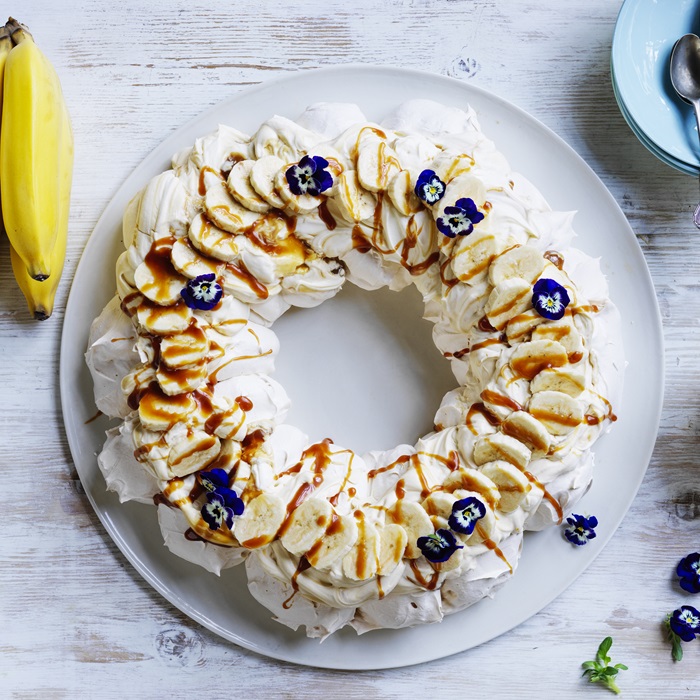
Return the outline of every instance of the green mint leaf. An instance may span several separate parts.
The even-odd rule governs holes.
[[[618,669],[613,667],[606,667],[608,668],[604,669],[603,674],[607,676],[614,676],[618,674]]]
[[[628,670],[628,668],[625,664],[619,663],[617,664],[616,664],[614,668],[621,670]]]
[[[583,662],[581,666],[584,670],[583,677],[588,677],[588,681],[592,683],[599,683],[607,688],[616,694],[620,694],[620,690],[616,683],[616,677],[620,670],[628,670],[627,666],[621,663],[614,666],[609,666],[611,659],[608,655],[613,643],[612,637],[606,637],[599,646],[596,655],[596,660]]]
[[[613,642],[612,638],[608,636],[603,640],[599,646],[598,651],[598,655],[603,658],[607,658],[607,653],[609,652]]]
[[[587,661],[583,663],[582,664],[582,668],[589,670],[594,669],[598,667],[598,664],[594,661]]]

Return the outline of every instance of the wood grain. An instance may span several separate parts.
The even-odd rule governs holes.
[[[660,623],[665,613],[690,600],[674,583],[673,570],[681,555],[700,549],[700,377],[700,261],[692,214],[698,198],[697,182],[662,164],[635,139],[617,109],[610,84],[609,55],[619,0],[394,0],[309,0],[304,3],[169,1],[104,3],[100,0],[26,0],[15,8],[60,72],[76,132],[76,166],[68,257],[54,317],[42,325],[30,320],[10,272],[6,240],[0,241],[0,358],[3,370],[0,510],[6,519],[0,546],[0,696],[11,698],[146,698],[221,693],[244,697],[372,698],[435,697],[475,692],[484,697],[544,698],[599,697],[605,692],[582,681],[579,667],[606,634],[614,636],[613,658],[630,666],[619,681],[626,698],[696,698],[700,644],[687,644],[685,661],[673,665]],[[410,669],[352,674],[312,670],[269,660],[225,642],[182,615],[142,581],[107,537],[82,491],[65,441],[58,395],[58,359],[61,325],[69,284],[83,248],[103,208],[129,172],[172,130],[239,89],[287,72],[352,61],[420,68],[470,81],[510,99],[556,131],[582,155],[613,193],[638,235],[654,279],[665,324],[667,391],[657,446],[644,483],[620,529],[587,572],[546,609],[509,634],[464,654]]]

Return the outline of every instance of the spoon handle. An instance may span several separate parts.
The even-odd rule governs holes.
[[[700,205],[699,203],[695,210],[693,219],[695,224],[698,229],[700,229]]]
[[[700,101],[694,99],[692,103],[694,110],[698,129],[698,133],[700,137]],[[696,208],[694,213],[693,220],[697,228],[700,229],[700,203]]]

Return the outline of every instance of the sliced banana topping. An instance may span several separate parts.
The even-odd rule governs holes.
[[[522,342],[526,337],[530,333],[544,320],[542,316],[533,309],[529,309],[510,319],[506,327],[506,334],[509,344],[513,345],[517,342]]]
[[[549,433],[543,424],[532,415],[525,411],[517,411],[508,415],[501,425],[501,429],[505,434],[515,438],[529,447],[533,454],[541,455],[547,453],[551,444],[551,438]]]
[[[547,391],[553,391],[565,393],[574,398],[578,397],[582,393],[585,388],[585,375],[582,369],[577,365],[570,365],[556,369],[545,369],[535,376],[530,385],[530,390],[533,394],[538,392]]]
[[[261,197],[251,184],[250,176],[255,163],[253,160],[246,160],[238,162],[234,165],[229,174],[227,182],[228,189],[232,196],[245,208],[253,212],[264,213],[270,211],[270,204]],[[273,176],[275,176],[280,171],[276,171]]]
[[[348,515],[334,516],[324,535],[305,555],[309,563],[314,568],[323,571],[328,569],[336,562],[344,558],[347,553],[351,550],[358,537],[358,528],[355,518]]]
[[[328,200],[328,209],[334,218],[353,224],[373,218],[377,203],[376,196],[360,188],[356,170],[344,171],[338,178],[335,195]]]
[[[240,252],[234,235],[217,227],[202,214],[198,214],[191,222],[188,232],[188,236],[194,247],[206,255],[225,262],[229,262],[235,259]]]
[[[510,513],[520,506],[531,488],[529,481],[518,468],[506,461],[499,460],[483,464],[481,470],[483,475],[492,480],[499,490],[500,498],[497,509],[505,513]]]
[[[308,194],[297,195],[292,192],[286,177],[286,170],[282,169],[276,174],[274,183],[276,192],[284,203],[285,210],[292,214],[299,215],[308,214],[316,210],[324,199],[322,196],[315,196]]]
[[[481,471],[475,469],[463,467],[453,472],[447,477],[443,483],[443,488],[448,492],[452,493],[459,490],[466,490],[480,494],[481,499],[493,507],[496,507],[499,502],[500,496],[499,491],[495,483],[486,475]]]
[[[274,539],[286,516],[286,510],[283,500],[272,494],[264,493],[257,496],[247,503],[243,514],[237,520],[235,526],[235,535],[242,546],[248,549],[258,549],[268,544]]]
[[[397,524],[388,524],[383,527],[379,528],[379,554],[378,559],[377,574],[381,576],[386,576],[392,573],[401,561],[408,541],[406,530],[401,526]]]
[[[494,261],[489,270],[489,279],[492,285],[496,286],[508,279],[515,277],[523,279],[531,285],[540,277],[545,266],[546,262],[541,253],[530,246],[517,246],[505,252]]]
[[[191,324],[185,331],[164,337],[160,344],[160,359],[169,369],[181,369],[199,364],[206,356],[209,350],[209,341],[204,331],[197,324]]]
[[[164,365],[160,365],[156,371],[156,378],[163,392],[169,396],[173,396],[195,391],[206,382],[208,375],[206,363],[203,362],[199,365],[181,369],[169,369]]]
[[[168,458],[168,465],[171,471],[175,476],[182,477],[206,468],[219,454],[221,447],[219,439],[202,431],[194,431],[171,446]]]
[[[432,162],[430,167],[438,176],[442,181],[448,184],[453,180],[463,175],[468,174],[474,165],[474,159],[465,154],[455,155],[448,153],[443,153],[436,157]]]
[[[502,238],[497,236],[492,233],[475,229],[471,234],[460,238],[453,249],[452,254],[452,268],[457,278],[470,284],[476,284],[484,279],[492,262],[501,251],[503,245]]]
[[[486,199],[486,190],[482,181],[470,174],[465,173],[456,177],[446,185],[444,197],[433,207],[434,218],[443,217],[445,208],[454,206],[459,199],[464,198],[468,198],[473,200],[479,210],[482,210],[483,204]]]
[[[404,555],[406,558],[413,559],[420,557],[422,553],[417,544],[417,538],[433,534],[434,528],[429,516],[423,508],[417,503],[401,499],[392,508],[387,511],[388,521],[401,525],[406,530],[407,538],[407,543]]]
[[[127,397],[130,407],[135,407],[140,399],[141,395],[151,384],[156,382],[155,369],[151,364],[146,363],[138,365],[131,371],[125,375],[121,382],[121,389],[123,394]]]
[[[557,341],[565,348],[571,361],[577,361],[582,358],[584,350],[583,340],[581,335],[575,327],[571,316],[564,316],[562,319],[554,321],[548,321],[535,328],[532,335],[532,340],[548,339]]]
[[[473,460],[479,466],[489,462],[502,460],[508,462],[521,469],[525,469],[531,458],[531,452],[529,448],[517,439],[501,433],[497,433],[490,435],[484,436],[477,439],[474,446]]]
[[[401,168],[397,155],[385,140],[375,135],[363,139],[357,160],[357,172],[359,181],[363,188],[372,192],[378,192],[386,190],[391,180],[397,175]]]
[[[326,531],[331,523],[334,512],[332,506],[327,500],[318,498],[308,498],[299,505],[292,513],[280,539],[284,547],[292,554],[299,556],[303,555],[325,536]]]
[[[507,279],[499,283],[492,291],[486,303],[485,312],[490,324],[497,330],[503,330],[511,319],[531,308],[532,296],[532,286],[526,280],[516,277]]]
[[[568,434],[583,421],[584,413],[581,402],[567,394],[557,391],[543,391],[533,394],[528,408],[529,412],[543,424],[551,434],[559,436]]]
[[[422,210],[422,205],[421,200],[415,195],[415,184],[418,176],[417,172],[406,170],[402,170],[393,177],[389,183],[387,190],[388,195],[395,209],[404,216],[409,216]]]
[[[479,519],[472,534],[466,538],[467,545],[475,545],[491,539],[496,533],[496,518],[493,509],[487,504],[485,504],[485,513],[483,517]],[[471,494],[467,492],[460,492],[460,498],[464,498]]]
[[[451,489],[447,489],[447,491],[437,491],[429,495],[421,504],[424,510],[431,516],[438,516],[446,521],[452,513],[452,507],[457,498],[450,493]]]
[[[220,228],[230,233],[240,233],[257,221],[258,215],[254,212],[244,207],[232,197],[225,182],[218,180],[207,188],[204,203],[207,218]]]
[[[364,581],[376,575],[378,567],[380,542],[378,531],[374,524],[362,520],[358,527],[359,534],[357,539],[350,550],[343,558],[342,565],[344,575],[351,580]]]
[[[176,270],[189,279],[193,279],[201,275],[208,274],[219,274],[223,264],[204,256],[197,251],[188,238],[181,238],[174,243],[171,255],[172,263]]]
[[[139,306],[136,314],[139,325],[149,333],[156,335],[162,335],[184,331],[189,327],[193,317],[193,311],[181,300],[177,305],[164,307],[147,302],[142,302]]]
[[[285,162],[281,159],[273,155],[269,156],[264,156],[254,162],[249,174],[250,184],[258,195],[271,207],[276,209],[280,209],[284,208],[285,203],[275,190],[275,179],[279,171],[285,168]]]
[[[158,261],[150,260],[148,256],[136,269],[134,273],[134,279],[137,289],[147,298],[156,304],[164,306],[175,305],[181,298],[180,293],[187,283],[187,279],[178,273],[172,265],[169,257],[160,256]]]
[[[535,340],[518,345],[511,356],[510,363],[512,369],[516,376],[526,379],[531,380],[542,371],[554,367],[560,367],[568,364],[568,356],[565,349],[559,342],[550,340]]]
[[[225,397],[216,401],[215,412],[208,418],[205,425],[205,429],[223,439],[230,441],[240,441],[247,435],[247,412],[240,407],[239,402],[243,397],[238,397],[238,399],[233,401]]]
[[[177,423],[186,421],[188,417],[198,406],[190,394],[181,394],[174,396],[167,396],[157,385],[151,385],[141,398],[138,408],[138,415],[142,425],[148,430],[157,431],[164,431],[168,430]]]

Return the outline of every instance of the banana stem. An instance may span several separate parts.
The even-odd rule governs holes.
[[[11,17],[10,17],[6,23],[5,28],[9,33],[14,45],[16,45],[27,39],[33,41],[33,37],[26,26],[22,25],[18,21]]]

